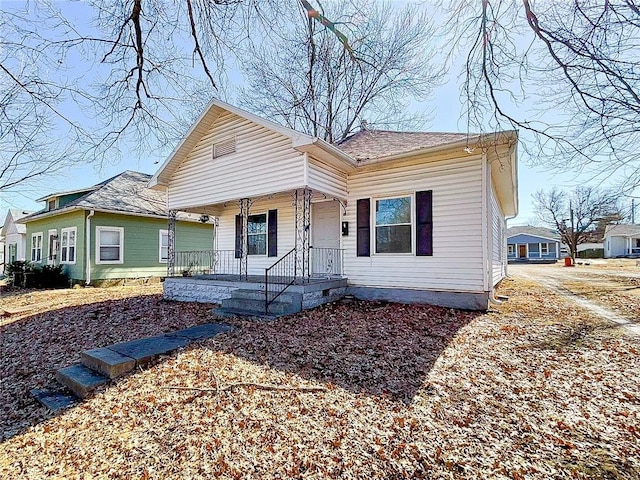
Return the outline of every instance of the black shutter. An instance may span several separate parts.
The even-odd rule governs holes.
[[[370,199],[359,199],[357,202],[357,256],[370,256]]]
[[[268,225],[267,229],[268,233],[268,257],[277,257],[277,210],[268,210]]]
[[[236,215],[235,220],[235,258],[242,258],[242,236],[243,224],[242,226],[243,220],[241,215]]]
[[[416,192],[416,255],[421,256],[433,256],[433,245],[432,236],[433,230],[432,207],[432,190]]]

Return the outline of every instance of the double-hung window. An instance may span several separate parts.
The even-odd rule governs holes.
[[[548,255],[549,251],[549,244],[547,243],[541,243],[541,255]]]
[[[375,253],[412,253],[412,196],[401,197],[380,199],[375,200]]]
[[[267,251],[267,214],[248,215],[248,227],[247,231],[248,241],[248,255],[266,255]]]
[[[77,227],[70,227],[61,229],[61,238],[60,243],[61,245],[60,262],[64,264],[75,264],[76,260],[75,254],[76,252],[76,247]]]
[[[31,262],[42,262],[42,248],[43,232],[33,233],[31,239]]]
[[[168,263],[168,244],[169,246],[168,237],[168,230],[159,230],[159,263]]]
[[[98,226],[96,229],[96,264],[120,264],[124,263],[124,228],[120,227],[112,227]]]

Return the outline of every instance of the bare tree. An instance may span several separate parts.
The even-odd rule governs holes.
[[[549,192],[541,190],[534,194],[534,202],[537,214],[542,222],[559,232],[562,243],[566,244],[569,250],[570,257],[575,261],[578,245],[594,240],[594,235],[605,220],[621,218],[618,196],[611,191],[598,189],[591,187],[579,186],[569,193],[553,187]]]
[[[640,184],[640,154],[636,147],[640,142],[640,58],[637,53],[640,49],[640,8],[631,0],[609,0],[605,2],[510,0],[469,0],[448,3],[449,21],[447,25],[456,46],[466,52],[466,60],[464,97],[467,102],[470,126],[479,128],[506,123],[535,133],[538,143],[530,150],[532,161],[557,169],[586,172],[599,181],[616,174],[622,191],[628,193]],[[537,111],[530,111],[525,119],[521,105],[526,102],[539,106]]]
[[[423,99],[430,93],[441,77],[441,72],[434,66],[433,31],[430,20],[423,8],[411,5],[399,10],[390,4],[372,0],[356,2],[323,2],[323,15],[329,16],[346,34],[325,29],[326,22],[315,22],[304,8],[294,8],[290,15],[300,18],[269,43],[248,55],[243,66],[248,85],[242,92],[241,105],[294,128],[331,142],[343,139],[366,122],[370,126],[411,127],[425,119],[406,116],[406,106],[413,99]],[[350,42],[345,45],[346,36]]]

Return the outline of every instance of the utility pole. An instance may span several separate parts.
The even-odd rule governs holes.
[[[575,259],[577,255],[577,245],[575,233],[574,220],[574,211],[572,207],[572,202],[571,199],[569,203],[570,209],[571,232],[571,243],[570,250],[572,254],[571,256],[572,260],[572,264],[575,264]]]
[[[635,224],[635,199],[632,199],[631,212],[631,223],[634,224]]]

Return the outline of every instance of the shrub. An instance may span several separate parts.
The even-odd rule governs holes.
[[[59,288],[68,286],[69,282],[68,277],[62,271],[62,265],[50,265],[38,266],[25,261],[16,261],[7,265],[8,282],[13,286],[28,288]]]

